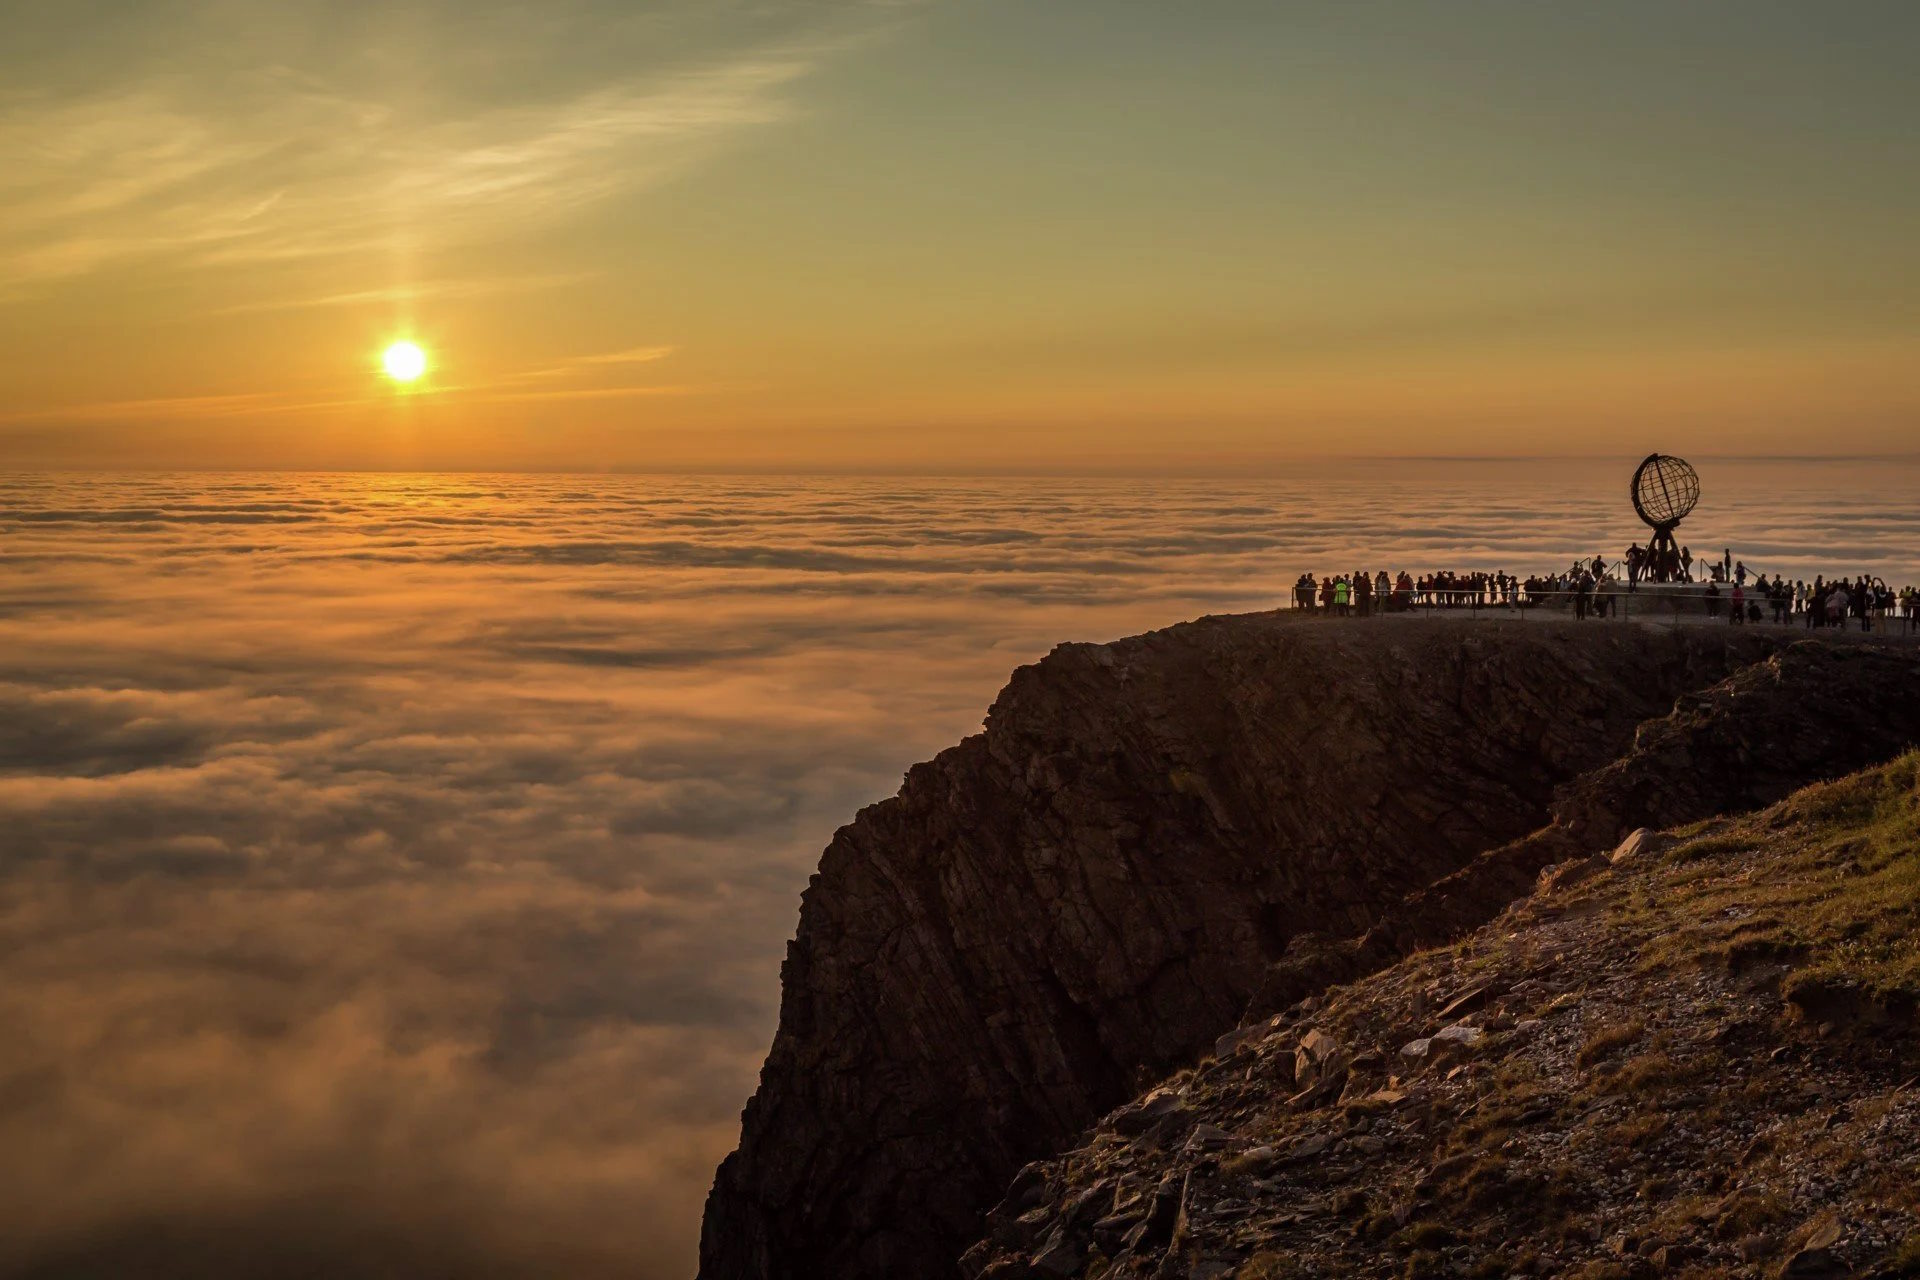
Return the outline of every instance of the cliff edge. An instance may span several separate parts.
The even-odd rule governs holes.
[[[864,810],[834,837],[808,890],[784,969],[781,1022],[735,1152],[722,1165],[708,1203],[701,1248],[703,1280],[948,1276],[1015,1170],[1064,1146],[1139,1088],[1194,1060],[1280,981],[1326,982],[1392,958],[1411,903],[1439,893],[1454,929],[1483,923],[1514,897],[1513,883],[1564,852],[1557,845],[1523,848],[1572,798],[1566,788],[1624,759],[1642,725],[1677,715],[1676,702],[1761,665],[1799,639],[1788,631],[1392,619],[1349,625],[1256,615],[1208,619],[1105,645],[1067,645],[1014,675],[980,733],[909,772],[899,796]],[[1320,978],[1300,958],[1345,947],[1339,966]]]

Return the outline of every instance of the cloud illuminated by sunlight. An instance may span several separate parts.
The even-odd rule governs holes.
[[[183,74],[190,50],[174,65],[135,69],[97,85],[25,87],[0,109],[0,275],[18,290],[128,261],[160,259],[201,266],[257,264],[394,248],[395,243],[470,244],[553,219],[609,195],[669,178],[740,130],[777,123],[795,112],[789,90],[845,46],[845,34],[822,22],[755,39],[752,32],[649,64],[644,44],[632,63],[598,81],[579,76],[566,92],[496,92],[470,99],[451,84],[434,94],[436,60],[458,70],[465,52],[455,43],[471,15],[463,13],[408,81],[370,77],[354,58],[290,68],[264,46],[258,66],[211,75]],[[291,14],[260,25],[274,44],[325,43]],[[837,2],[814,11],[830,18],[865,6]],[[554,62],[585,58],[577,46],[555,45]],[[200,17],[209,21],[217,6],[201,4]]]

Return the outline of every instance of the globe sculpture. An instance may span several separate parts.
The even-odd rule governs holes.
[[[1681,458],[1653,453],[1643,460],[1635,470],[1630,490],[1636,513],[1654,532],[1640,555],[1639,577],[1656,582],[1673,582],[1688,575],[1672,532],[1698,503],[1700,488],[1698,474]]]

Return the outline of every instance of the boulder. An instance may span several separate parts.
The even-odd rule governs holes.
[[[1639,827],[1627,836],[1612,852],[1609,859],[1611,865],[1627,864],[1639,859],[1652,856],[1673,845],[1672,838],[1659,834],[1646,827]]]
[[[1852,1274],[1852,1270],[1833,1250],[1822,1248],[1804,1248],[1787,1257],[1777,1274],[1780,1280],[1842,1280]]]
[[[1308,1031],[1295,1052],[1294,1083],[1299,1089],[1308,1089],[1329,1082],[1345,1070],[1347,1055],[1336,1040],[1318,1029]]]
[[[1486,1034],[1482,1028],[1463,1022],[1448,1026],[1430,1038],[1436,1052],[1466,1052],[1476,1048]]]
[[[1034,1257],[1031,1264],[1034,1271],[1044,1276],[1059,1277],[1071,1277],[1079,1274],[1085,1264],[1085,1253],[1078,1243],[1063,1233],[1056,1233],[1039,1254]]]

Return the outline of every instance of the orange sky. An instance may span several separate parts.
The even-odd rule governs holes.
[[[1330,454],[1911,452],[1920,394],[1919,17],[1899,4],[1311,4],[839,0],[748,6],[565,0],[535,8],[488,0],[280,5],[224,0],[157,0],[129,17],[96,0],[12,18],[0,71],[0,462],[17,465],[554,468],[1235,470]],[[379,376],[378,352],[399,337],[427,346],[435,367],[407,392]]]

